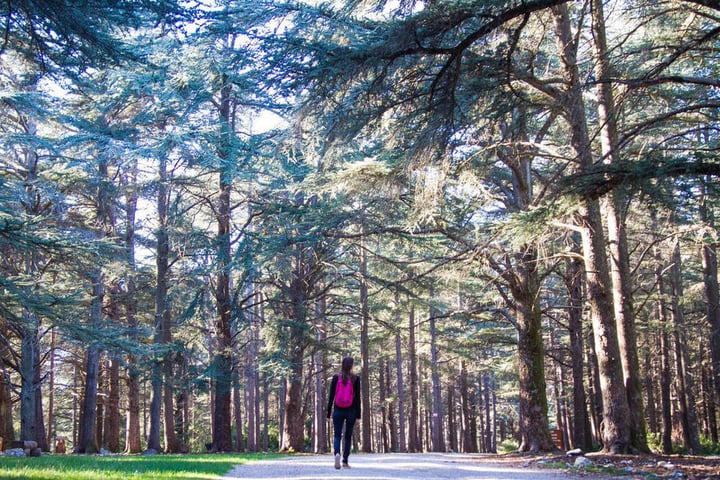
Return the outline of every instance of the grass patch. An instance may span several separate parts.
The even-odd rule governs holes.
[[[207,454],[203,455],[168,455],[146,456],[137,455],[97,456],[74,455],[54,456],[47,455],[39,458],[18,458],[4,457],[0,459],[0,479],[44,480],[158,480],[162,479],[183,480],[204,480],[215,479],[230,472],[234,466],[255,460],[278,457],[280,455],[244,454]]]

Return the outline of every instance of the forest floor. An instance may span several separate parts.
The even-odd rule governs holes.
[[[497,461],[512,467],[522,466],[533,467],[566,465],[569,471],[584,471],[588,474],[603,471],[616,475],[622,474],[626,478],[658,479],[663,478],[669,478],[695,480],[720,480],[720,456],[657,455],[653,454],[643,455],[610,455],[599,453],[589,453],[584,456],[593,463],[585,468],[570,468],[576,460],[563,454],[559,453],[554,455],[533,456],[520,454],[497,455]]]
[[[433,479],[474,480],[563,480],[578,478],[606,480],[653,479],[665,478],[697,480],[720,479],[720,458],[684,457],[586,455],[592,463],[582,468],[572,468],[575,459],[560,454],[540,456],[509,454],[505,455],[428,454],[355,454],[350,457],[351,469],[334,470],[333,457],[329,455],[297,455],[279,459],[248,463],[236,467],[224,480],[238,479],[251,480],[280,480],[284,479],[305,480],[315,480],[323,478],[348,478],[368,480],[410,480]]]

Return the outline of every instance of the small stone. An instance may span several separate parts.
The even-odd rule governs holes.
[[[31,441],[27,440],[23,442],[23,447],[26,449],[32,450],[38,448],[38,443],[35,441]]]
[[[581,457],[577,457],[574,463],[574,467],[577,468],[584,468],[589,467],[595,465],[592,461],[587,458],[583,456],[579,456]]]
[[[13,457],[26,457],[25,449],[21,448],[13,448],[5,451],[4,455],[6,456]]]

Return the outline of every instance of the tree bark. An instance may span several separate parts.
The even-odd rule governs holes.
[[[315,351],[314,360],[315,372],[314,397],[314,403],[315,407],[314,416],[314,424],[313,451],[318,454],[327,452],[326,440],[327,438],[327,425],[325,412],[326,404],[325,366],[327,361],[325,350],[319,348]],[[316,338],[319,345],[325,344],[327,340],[326,311],[326,295],[322,295],[316,302],[315,311]]]
[[[410,388],[410,410],[408,422],[408,452],[413,453],[422,452],[422,447],[418,433],[418,427],[417,422],[419,418],[418,393],[418,379],[416,349],[415,330],[415,308],[411,305],[408,322],[409,326],[408,351]]]
[[[709,235],[707,235],[702,246],[703,279],[706,301],[706,314],[710,329],[709,340],[714,388],[715,403],[720,405],[720,286],[718,280],[718,272],[717,249],[716,241]],[[707,203],[707,185],[703,182],[702,189],[702,196],[700,200],[700,217],[709,230],[715,230],[715,218],[712,206]]]
[[[463,434],[463,439],[462,443],[463,453],[478,453],[477,445],[476,424],[476,418],[473,412],[473,406],[469,388],[468,374],[465,360],[462,359],[460,373],[460,396],[462,416]]]
[[[80,434],[76,451],[80,453],[98,453],[99,449],[96,433],[96,422],[98,387],[101,351],[99,346],[94,341],[87,349],[85,368],[86,373],[84,393],[82,403]],[[92,300],[90,316],[92,324],[100,324],[102,320],[102,312],[104,293],[103,274],[99,269],[92,277]]]
[[[436,328],[436,311],[431,305],[429,319],[431,360],[430,365],[431,371],[432,403],[431,407],[432,413],[431,432],[432,430],[432,451],[437,452],[441,452],[445,451],[443,428],[442,393],[442,387],[440,381],[438,362],[437,335]],[[434,299],[434,292],[431,288],[430,299]]]
[[[604,200],[605,216],[607,221],[614,311],[625,386],[627,394],[630,413],[630,449],[644,453],[651,453],[647,444],[647,439],[637,346],[634,313],[632,303],[632,289],[623,205],[627,200],[623,190],[618,187]],[[593,41],[596,56],[595,73],[597,78],[598,106],[598,119],[600,126],[601,150],[605,163],[616,166],[620,162],[619,155],[614,96],[611,81],[611,68],[608,54],[603,5],[602,0],[591,0]]]
[[[400,452],[408,452],[406,440],[407,436],[406,429],[406,416],[404,379],[402,366],[403,362],[402,351],[402,343],[400,330],[401,316],[401,311],[399,303],[399,296],[395,294],[396,318],[397,329],[395,335],[395,358],[397,386],[398,405],[399,443],[398,447]]]
[[[137,314],[135,243],[135,222],[138,198],[137,187],[137,159],[132,164],[125,180],[127,184],[126,213],[126,220],[127,228],[125,234],[124,243],[126,254],[127,269],[128,269],[124,302],[126,320],[131,339],[135,338],[138,327]],[[137,359],[135,354],[129,353],[127,357],[127,381],[126,379],[128,406],[126,428],[125,453],[132,454],[141,452],[140,410],[140,386],[139,377],[140,373],[136,365]]]
[[[672,262],[670,270],[670,286],[672,293],[670,315],[672,323],[672,332],[674,348],[677,391],[680,421],[682,428],[684,446],[690,454],[700,454],[701,450],[695,406],[695,386],[688,368],[688,357],[684,332],[686,327],[684,319],[684,314],[681,302],[684,297],[684,291],[682,281],[682,261],[680,250],[679,239],[676,239],[673,247]]]
[[[361,448],[363,453],[372,453],[373,449],[372,440],[372,436],[370,398],[370,383],[369,376],[370,372],[369,343],[369,322],[370,318],[368,300],[367,271],[367,253],[365,249],[365,242],[364,237],[361,239],[360,252],[360,295],[361,319],[360,345],[361,363],[361,392],[362,410],[364,413],[361,420],[362,428],[362,437]]]
[[[601,389],[603,396],[603,423],[602,434],[604,451],[611,453],[626,453],[631,445],[630,430],[630,414],[622,367],[616,322],[614,317],[613,303],[606,251],[606,246],[599,203],[596,199],[584,199],[576,219],[577,226],[581,233],[586,272],[587,300],[590,308]],[[581,171],[593,167],[592,146],[587,127],[584,103],[580,86],[575,43],[571,31],[567,8],[564,4],[553,8],[558,43],[567,88],[562,95],[563,109],[571,131],[571,144],[577,157]]]
[[[219,174],[219,189],[216,219],[217,223],[216,250],[217,263],[216,286],[216,303],[217,307],[215,328],[217,349],[213,363],[214,371],[214,389],[213,432],[212,451],[217,452],[229,452],[233,451],[231,422],[232,360],[232,335],[231,322],[232,302],[230,284],[231,243],[230,238],[231,216],[231,199],[232,177],[229,166],[221,166]],[[223,84],[220,94],[220,115],[221,130],[228,143],[233,132],[232,125],[231,99],[232,87],[227,78],[223,75]],[[223,144],[221,148],[220,157],[226,160],[229,156],[229,144]]]
[[[573,448],[580,448],[585,451],[590,451],[592,447],[592,439],[584,382],[584,368],[583,361],[584,355],[582,317],[583,300],[582,277],[582,262],[575,256],[566,261],[566,286],[568,293],[570,309],[568,313],[571,358],[572,366],[573,390],[573,423],[572,428]],[[571,253],[579,255],[580,251],[577,241],[573,237],[571,249]]]

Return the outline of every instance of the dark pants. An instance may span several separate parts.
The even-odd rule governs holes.
[[[344,442],[342,454],[343,462],[347,462],[351,447],[352,435],[354,426],[356,419],[354,408],[347,408],[347,409],[335,407],[333,410],[334,438],[334,453],[339,455],[343,426],[345,426]]]

